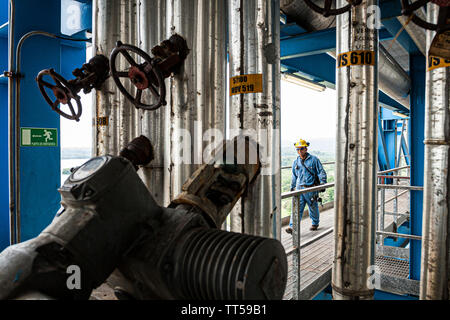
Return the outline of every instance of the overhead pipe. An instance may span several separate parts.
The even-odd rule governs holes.
[[[230,96],[230,113],[229,117],[230,135],[246,133],[253,134],[257,142],[264,147],[262,152],[265,158],[262,164],[262,172],[248,192],[237,205],[231,214],[231,231],[270,237],[280,238],[281,223],[280,138],[280,64],[279,1],[247,0],[229,0],[229,70],[230,79],[240,75],[262,75],[262,92],[234,94]]]
[[[424,171],[423,212],[421,275],[420,286],[420,299],[435,300],[450,300],[450,225],[449,204],[450,198],[449,159],[450,131],[450,67],[442,67],[430,70],[426,74],[425,123],[424,142],[425,146]],[[439,8],[436,4],[429,2],[427,9],[427,21],[437,24]],[[426,45],[429,49],[436,32],[428,29]]]
[[[363,0],[362,4],[355,7],[349,12],[337,16],[337,55],[356,50],[365,50],[374,52],[375,61],[374,65],[355,65],[339,67],[336,72],[337,114],[335,185],[335,249],[332,276],[333,299],[340,300],[373,299],[374,290],[369,284],[370,266],[374,265],[376,191],[377,139],[378,85],[378,29],[369,29],[367,22],[368,18],[366,12],[367,7],[378,4],[378,0]],[[347,4],[347,0],[338,0],[336,6],[341,8]]]
[[[404,106],[409,109],[409,95],[411,86],[411,82],[408,75],[398,63],[387,51],[382,45],[379,45],[379,89],[397,101]],[[324,17],[320,14],[313,11],[305,4],[303,0],[281,0],[281,8],[285,13],[291,17],[301,26],[310,32],[329,28],[335,26],[335,17]],[[316,3],[323,6],[323,0],[321,0]],[[335,57],[335,52],[328,52],[331,56]]]

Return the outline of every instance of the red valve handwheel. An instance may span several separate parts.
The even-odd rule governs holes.
[[[112,51],[110,57],[110,67],[111,75],[120,91],[138,108],[141,108],[147,110],[157,110],[161,105],[166,105],[165,96],[166,91],[163,74],[157,65],[157,60],[152,58],[146,53],[140,49],[134,46],[125,44],[118,42],[116,47]],[[122,54],[126,60],[130,65],[129,69],[124,71],[117,71],[116,66],[116,60],[119,54]],[[157,99],[157,102],[153,104],[146,104],[141,101],[142,97],[142,92],[147,89],[150,90],[151,94]],[[120,80],[120,78],[126,78],[130,80],[137,90],[134,97],[127,91]],[[139,64],[132,58],[129,52],[133,52],[142,58],[144,62]]]
[[[46,101],[51,107],[55,111],[62,116],[68,119],[73,120],[79,121],[82,112],[82,108],[80,98],[73,90],[68,82],[60,75],[53,70],[55,69],[47,69],[40,71],[36,79],[39,88],[41,93]],[[53,102],[51,98],[50,98],[45,88],[49,88],[53,93],[56,98]],[[45,75],[50,76],[53,80],[55,84],[51,84],[43,79]],[[70,113],[67,113],[61,110],[61,104],[68,105]],[[76,102],[77,108],[75,110],[71,102],[73,98]]]

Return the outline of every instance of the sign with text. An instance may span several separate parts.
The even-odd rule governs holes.
[[[105,117],[97,117],[97,126],[108,126],[109,124],[108,117],[104,116]]]
[[[429,56],[428,59],[428,69],[426,70],[430,71],[437,68],[448,67],[450,66],[450,61],[449,59],[445,59],[438,57],[433,56]]]
[[[247,75],[243,75],[235,76],[230,78],[230,96],[238,94],[253,93],[258,93],[263,92],[263,74],[249,74]]]
[[[24,147],[28,146],[35,147],[40,147],[38,146],[47,147],[54,147],[58,146],[58,133],[56,128],[21,128],[21,146]]]
[[[362,50],[358,50],[356,51],[352,51],[339,54],[337,59],[338,63],[338,68],[343,67],[355,65],[370,65],[374,66],[375,64],[375,53],[374,51]]]

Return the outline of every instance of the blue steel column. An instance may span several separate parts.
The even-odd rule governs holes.
[[[35,78],[39,71],[53,66],[56,72],[60,72],[60,41],[39,36],[29,37],[23,44],[19,63],[21,71],[19,102],[20,107],[17,111],[20,116],[19,128],[15,128],[20,134],[20,127],[54,128],[58,129],[58,147],[20,147],[19,156],[18,170],[19,190],[18,196],[15,200],[15,219],[17,232],[15,241],[20,242],[34,237],[41,232],[43,228],[49,224],[60,205],[60,197],[57,189],[60,185],[60,143],[59,139],[60,127],[59,115],[51,109],[44,100],[39,91]],[[15,2],[14,53],[21,36],[33,30],[40,30],[60,34],[60,20],[61,6],[60,1],[44,1],[22,0]],[[20,139],[15,142],[20,144]]]
[[[411,84],[409,133],[410,159],[411,185],[416,186],[423,186],[424,158],[424,129],[425,107],[425,57],[422,54],[410,56],[410,70]],[[422,235],[422,218],[423,196],[423,191],[416,191],[412,190],[410,197],[410,215],[411,233],[415,235]],[[420,280],[421,248],[421,241],[417,240],[410,240],[410,278],[416,280]]]
[[[8,101],[8,82],[6,78],[0,78],[0,97],[2,97],[0,104],[0,251],[9,245],[9,195],[8,191],[9,187],[8,174]],[[0,29],[0,70],[8,70],[8,28],[4,27]],[[0,10],[0,25],[4,25],[8,20],[8,0],[2,0]]]

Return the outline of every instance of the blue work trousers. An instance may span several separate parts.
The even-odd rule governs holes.
[[[319,213],[318,202],[314,200],[313,200],[315,195],[317,195],[318,191],[313,191],[315,192],[310,192],[302,194],[300,196],[298,215],[299,219],[298,221],[300,221],[306,204],[308,204],[309,211],[309,215],[311,219],[312,223],[312,225],[319,225]],[[291,215],[289,225],[292,229],[292,213]],[[300,189],[304,189],[304,187],[300,187]]]

